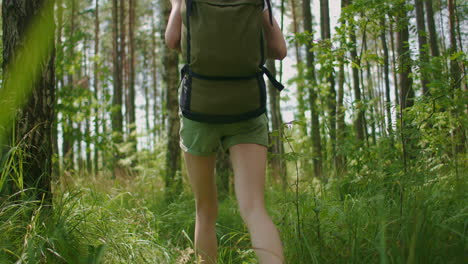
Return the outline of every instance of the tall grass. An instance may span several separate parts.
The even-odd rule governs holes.
[[[267,208],[279,229],[288,263],[293,264],[334,263],[380,263],[384,264],[403,263],[468,263],[467,236],[468,232],[467,169],[463,157],[459,157],[458,168],[453,167],[453,162],[419,161],[413,161],[408,168],[403,168],[398,148],[389,147],[387,142],[380,142],[378,146],[350,153],[347,157],[349,165],[347,174],[340,178],[332,178],[326,182],[311,178],[307,166],[299,166],[306,157],[301,153],[287,154],[291,185],[284,189],[269,178],[266,187]],[[29,200],[28,197],[35,197],[33,188],[0,199],[0,263],[152,263],[171,264],[194,263],[193,238],[195,211],[193,197],[187,183],[182,189],[171,191],[176,195],[170,201],[165,197],[162,178],[164,160],[162,156],[141,152],[138,173],[135,177],[113,179],[107,174],[91,175],[67,174],[61,176],[60,182],[54,186],[53,209],[43,206],[41,201]],[[230,196],[220,201],[217,228],[219,264],[243,264],[257,263],[247,230],[239,215],[235,198]],[[14,164],[4,168],[3,182],[14,175]]]

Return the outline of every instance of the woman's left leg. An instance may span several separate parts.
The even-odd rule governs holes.
[[[230,152],[234,173],[235,190],[239,206],[241,216],[246,224],[251,235],[252,245],[258,256],[261,264],[280,264],[284,263],[283,249],[281,243],[278,231],[265,210],[264,193],[267,147],[256,144],[238,144],[230,147]]]

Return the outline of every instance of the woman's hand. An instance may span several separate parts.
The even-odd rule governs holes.
[[[174,49],[180,50],[180,46],[181,32],[182,21],[180,13],[181,1],[184,1],[182,0],[170,0],[171,2],[172,7],[167,26],[165,33],[165,40],[166,44],[169,48]]]

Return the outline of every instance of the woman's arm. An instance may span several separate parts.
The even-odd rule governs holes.
[[[269,13],[267,8],[263,13],[263,27],[267,44],[267,57],[269,58],[281,60],[285,58],[287,54],[287,49],[285,40],[283,35],[274,17],[273,18],[273,27],[270,23]]]
[[[172,7],[167,26],[165,33],[165,40],[166,44],[169,48],[174,49],[180,50],[181,29],[182,23],[181,15],[180,14],[181,0],[171,0]]]

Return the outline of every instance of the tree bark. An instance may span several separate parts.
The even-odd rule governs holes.
[[[284,153],[284,147],[282,139],[282,125],[283,123],[280,106],[280,95],[278,90],[273,86],[271,82],[268,82],[268,88],[269,104],[270,116],[272,127],[272,131],[277,131],[277,135],[269,137],[271,142],[272,142],[270,152],[274,155],[271,159],[272,175],[275,180],[280,180],[284,188],[288,187],[287,186],[287,174],[285,160],[281,157]],[[266,63],[267,67],[274,76],[276,75],[276,71],[275,64],[274,60],[269,59]]]
[[[63,146],[62,144],[63,152],[63,160],[64,170],[69,170],[74,169],[75,163],[74,161],[75,157],[74,149],[75,141],[75,132],[74,124],[71,117],[71,113],[68,112],[64,114],[64,120],[62,121],[63,141]],[[76,24],[76,4],[75,0],[70,0],[71,8],[70,29],[68,39],[71,43],[68,47],[67,56],[71,59],[75,57],[74,46],[74,39]],[[68,72],[67,81],[67,87],[73,87],[74,77],[72,73]]]
[[[320,134],[320,125],[318,109],[317,104],[317,84],[315,70],[314,59],[315,61],[313,50],[312,52],[310,43],[305,44],[306,52],[306,79],[308,83],[309,91],[309,105],[311,113],[311,130],[312,150],[314,173],[315,177],[322,178],[323,176],[323,171],[322,144]],[[308,32],[311,36],[311,42],[313,38],[312,19],[310,0],[302,0],[303,7],[304,17],[303,15],[304,23],[304,31]]]
[[[160,106],[160,102],[158,102],[159,95],[158,90],[157,79],[158,75],[158,70],[156,58],[157,54],[156,53],[157,44],[156,43],[156,27],[154,19],[154,13],[151,20],[152,22],[151,46],[151,54],[152,62],[151,60],[152,80],[153,102],[153,132],[155,135],[155,140],[161,133],[162,119],[160,111],[161,107]]]
[[[99,0],[95,0],[95,20],[94,53],[95,58],[94,67],[94,77],[93,81],[94,91],[94,95],[96,102],[99,102],[99,77],[100,79],[99,70],[99,48],[100,40],[99,36],[100,32],[100,28],[99,5]],[[100,147],[99,140],[101,136],[99,130],[100,129],[99,124],[99,108],[97,105],[94,110],[95,114],[94,121],[95,139],[94,144],[94,169],[96,174],[99,170],[99,151]]]
[[[396,17],[396,21],[399,29],[397,36],[398,59],[399,71],[399,86],[401,90],[400,95],[400,102],[402,109],[413,106],[414,100],[414,93],[412,85],[411,70],[411,66],[412,64],[410,55],[409,44],[409,39],[408,20],[406,12],[406,0],[400,0],[397,7],[398,13]]]
[[[344,146],[345,142],[345,116],[344,99],[344,95],[345,75],[344,58],[345,54],[341,54],[338,59],[339,63],[338,86],[337,100],[337,104],[336,139],[336,153],[335,164],[336,176],[340,177],[344,175],[346,170],[346,157],[342,154],[344,150],[342,146]],[[344,28],[346,27],[346,22],[344,14],[344,9],[347,5],[347,0],[341,0],[341,8],[342,16],[341,27]],[[340,37],[340,47],[346,46],[346,36],[344,32]]]
[[[428,95],[429,90],[428,89],[427,62],[428,64],[427,49],[427,43],[425,23],[424,12],[423,0],[414,0],[415,2],[416,18],[418,33],[419,62],[420,74],[422,90],[423,90],[423,95]]]
[[[129,70],[128,75],[129,81],[127,99],[127,105],[126,109],[128,116],[129,136],[129,140],[131,143],[133,152],[136,153],[137,151],[136,123],[135,104],[135,33],[134,35],[136,20],[135,12],[136,6],[136,0],[128,0],[129,18],[129,64]],[[133,162],[132,167],[135,167],[135,162]]]
[[[118,28],[119,23],[118,0],[113,0],[112,4],[112,14],[113,50],[113,95],[112,106],[111,119],[112,129],[113,135],[112,140],[114,144],[119,144],[122,142],[123,126],[122,103],[122,59],[120,55],[119,47],[119,26]],[[116,146],[113,150],[114,155],[113,160],[113,176],[116,177],[122,173],[122,168],[117,164],[121,156],[117,147]]]
[[[436,57],[440,55],[438,43],[438,39],[436,31],[433,8],[432,4],[433,0],[425,0],[425,4],[427,21],[429,33],[430,46],[431,50],[431,55]]]
[[[173,50],[169,50],[167,46],[163,44],[162,53],[163,68],[162,75],[163,81],[166,85],[166,96],[167,126],[167,148],[166,153],[165,186],[167,191],[168,197],[181,186],[182,181],[178,174],[181,168],[180,159],[181,161],[181,153],[179,145],[179,134],[180,122],[178,114],[179,105],[178,102],[178,86],[179,80],[178,61],[178,53]],[[161,35],[164,36],[164,30],[167,26],[167,23],[170,12],[170,6],[169,1],[165,0],[160,2],[161,18]]]
[[[306,119],[305,116],[306,107],[304,97],[305,99],[304,71],[303,62],[298,41],[294,41],[295,52],[296,58],[296,64],[298,75],[298,81],[296,82],[296,86],[297,92],[296,97],[298,102],[297,111],[295,118],[304,123]],[[293,28],[294,34],[300,33],[299,25],[296,0],[290,0],[291,5],[293,24]],[[307,136],[307,128],[305,124],[301,124],[301,130],[303,135]]]
[[[46,205],[52,205],[51,182],[53,146],[53,133],[55,93],[55,45],[54,34],[55,30],[54,11],[54,0],[4,0],[2,4],[3,36],[3,86],[0,90],[1,123],[8,129],[15,126],[15,141],[10,143],[21,148],[23,154],[21,159],[17,161],[22,163],[17,169],[22,169],[21,174],[23,178],[24,185],[11,188],[12,190],[20,188],[37,188],[34,199],[43,200]],[[0,144],[3,138],[5,131],[0,131]],[[2,123],[7,118],[8,123]]]
[[[392,139],[393,133],[392,123],[391,108],[390,83],[389,72],[389,55],[387,42],[386,35],[386,27],[385,16],[383,16],[380,21],[381,27],[381,34],[380,36],[384,55],[383,56],[384,66],[383,64],[384,71],[385,93],[385,108],[387,119],[387,132]]]
[[[356,66],[352,66],[353,86],[356,108],[355,112],[354,127],[357,139],[361,144],[364,140],[364,116],[361,96],[361,92],[359,76],[360,59],[357,54],[357,45],[355,29],[354,21],[350,21],[350,35],[349,37],[352,44],[351,50],[350,52],[351,58]],[[352,0],[348,0],[348,3],[351,4]]]
[[[393,31],[394,25],[393,23],[390,19],[390,26],[389,24],[390,32],[389,31],[390,37],[391,48],[392,58],[392,68],[394,83],[393,81],[394,87],[394,92],[396,106],[397,105],[401,104],[400,103],[398,79],[397,63],[396,60],[397,54],[395,45],[395,41],[394,34],[395,36],[394,29]]]
[[[329,142],[331,148],[331,154],[332,164],[335,164],[336,152],[336,95],[335,82],[334,71],[332,68],[331,72],[328,72],[326,78],[329,84],[329,91],[327,101],[328,113],[328,121],[330,141]],[[321,36],[322,40],[326,41],[330,41],[331,37],[330,28],[329,5],[329,0],[320,0],[321,20]]]

